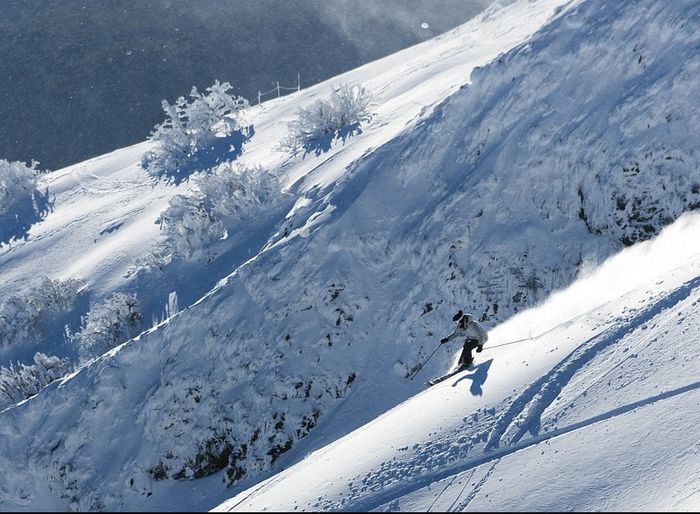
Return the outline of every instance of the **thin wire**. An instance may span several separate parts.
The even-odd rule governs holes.
[[[536,339],[535,337],[530,337],[522,339],[521,339],[497,345],[493,345],[485,346],[483,349],[483,351],[494,348],[510,345],[524,342]]]
[[[299,85],[291,87],[283,86],[280,85],[279,90],[295,91],[299,90]],[[268,91],[260,91],[260,96],[264,96],[272,94],[277,92],[278,88],[276,87]]]

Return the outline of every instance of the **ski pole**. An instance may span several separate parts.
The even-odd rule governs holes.
[[[442,343],[441,342],[438,346],[429,356],[420,366],[412,375],[409,379],[409,380],[413,380],[413,379],[420,371],[424,366],[437,351],[440,347]]]

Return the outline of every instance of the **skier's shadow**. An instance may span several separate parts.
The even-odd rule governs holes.
[[[483,394],[482,387],[487,378],[489,369],[494,359],[489,359],[489,360],[477,365],[473,367],[471,373],[463,376],[453,383],[451,387],[456,387],[460,382],[466,379],[473,380],[470,389],[471,394],[475,396],[480,396]]]

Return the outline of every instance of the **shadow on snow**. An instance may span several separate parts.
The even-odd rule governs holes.
[[[473,367],[472,373],[462,376],[451,385],[455,387],[461,382],[468,379],[472,381],[470,388],[471,395],[478,396],[483,395],[482,387],[485,383],[488,376],[488,372],[493,361],[493,359],[489,359],[489,360],[477,365]]]
[[[32,195],[17,203],[9,212],[4,215],[0,215],[0,245],[9,244],[14,240],[27,239],[31,227],[36,223],[44,219],[53,209],[53,202],[50,200],[48,187],[43,193],[37,190],[32,193]]]

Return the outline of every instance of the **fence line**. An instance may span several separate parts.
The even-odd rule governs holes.
[[[282,91],[301,91],[301,85],[300,72],[297,75],[297,82],[296,86],[289,87],[280,85],[280,81],[276,81],[276,86],[268,91],[262,91],[258,90],[257,101],[256,105],[260,105],[262,101],[263,97],[271,95],[276,93],[276,97],[278,98],[282,96]]]

